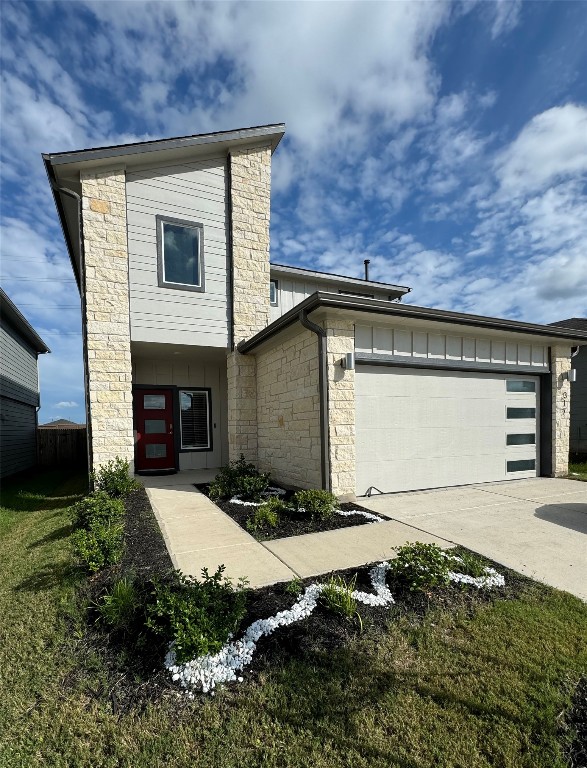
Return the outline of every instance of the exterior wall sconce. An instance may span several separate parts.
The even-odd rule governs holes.
[[[355,356],[354,352],[350,352],[345,354],[345,356],[341,360],[341,365],[344,369],[349,370],[355,370]]]
[[[576,382],[577,378],[577,373],[576,369],[570,369],[570,370],[564,373],[563,375],[563,379],[565,379],[572,383],[572,382]]]

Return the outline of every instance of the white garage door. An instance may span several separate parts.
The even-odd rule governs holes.
[[[421,489],[536,476],[537,468],[539,381],[537,377],[518,375],[410,369],[362,365],[356,368],[356,451],[357,495],[364,495],[371,486],[385,492]]]

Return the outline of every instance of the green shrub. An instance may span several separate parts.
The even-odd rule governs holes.
[[[253,464],[247,463],[242,453],[239,459],[222,468],[209,488],[209,495],[212,500],[226,499],[236,495],[245,500],[260,501],[269,484],[269,473],[259,473]]]
[[[482,559],[472,552],[464,551],[460,551],[459,554],[448,553],[449,557],[449,569],[453,571],[477,578],[485,575],[485,570],[486,566]]]
[[[154,601],[147,608],[147,626],[158,635],[173,643],[177,662],[182,663],[202,655],[218,652],[227,641],[230,634],[237,630],[245,614],[246,595],[242,588],[243,581],[236,590],[229,581],[223,577],[224,567],[222,564],[211,577],[206,568],[202,570],[202,581],[197,581],[177,571],[175,580],[171,583],[154,582]]]
[[[335,575],[331,576],[320,594],[320,600],[325,607],[348,618],[358,615],[357,608],[357,603],[353,595],[356,584],[356,574],[347,584],[343,577]]]
[[[267,501],[260,505],[250,516],[246,523],[246,527],[252,531],[265,528],[276,528],[279,522],[280,516],[285,509],[285,505],[278,497],[270,497]]]
[[[303,590],[303,587],[301,579],[297,577],[293,577],[287,584],[285,588],[288,593],[297,596],[301,594]]]
[[[339,508],[339,503],[336,497],[330,492],[323,490],[314,490],[302,490],[295,493],[293,497],[293,504],[298,513],[303,513],[310,517],[325,520],[332,517],[335,510]]]
[[[73,536],[73,546],[75,554],[87,567],[92,573],[114,564],[121,559],[124,548],[123,538],[124,532],[123,525],[119,522],[92,522],[88,528],[76,531]]]
[[[119,520],[125,512],[123,502],[119,499],[113,499],[105,491],[96,491],[82,499],[71,507],[72,520],[75,527],[87,529],[94,523],[107,523]]]
[[[96,472],[92,472],[90,476],[92,482],[95,490],[103,491],[113,498],[123,497],[140,488],[140,484],[133,478],[129,474],[130,467],[129,462],[117,456],[116,458],[100,466]]]
[[[450,558],[445,551],[435,544],[426,544],[419,542],[415,542],[396,548],[397,556],[390,561],[389,577],[395,582],[411,591],[423,590],[441,585],[446,585],[449,581],[448,574],[452,564]]]
[[[138,624],[144,608],[140,591],[137,587],[132,576],[127,575],[116,581],[110,590],[103,595],[97,607],[100,619],[112,628],[125,634],[132,632]]]

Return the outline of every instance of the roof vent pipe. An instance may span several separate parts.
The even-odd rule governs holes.
[[[365,258],[364,263],[364,268],[365,274],[364,278],[367,282],[369,279],[369,268],[370,260]]]

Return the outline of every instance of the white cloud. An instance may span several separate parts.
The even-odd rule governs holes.
[[[493,2],[486,4],[493,8],[494,18],[491,30],[492,38],[496,38],[501,35],[511,31],[518,25],[522,4],[522,0],[493,0]]]
[[[78,406],[77,402],[71,401],[62,401],[55,404],[54,407],[60,409],[77,408]]]
[[[522,130],[516,139],[497,157],[495,167],[503,194],[508,196],[521,195],[539,191],[556,182],[582,174],[587,173],[587,107],[575,104],[568,104],[558,107],[554,107],[534,117]]]

